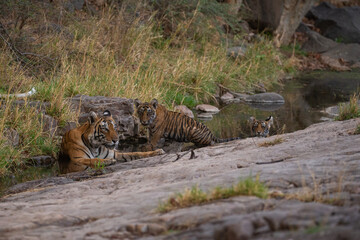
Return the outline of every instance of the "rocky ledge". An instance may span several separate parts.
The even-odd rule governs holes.
[[[270,137],[266,139],[250,138],[198,149],[194,151],[195,155],[190,160],[190,153],[179,158],[177,154],[170,154],[111,166],[105,169],[107,173],[96,176],[90,172],[69,175],[42,180],[0,199],[0,239],[140,239],[308,239],[360,239],[360,136],[352,133],[360,123],[360,118],[346,121],[315,124],[306,129],[292,133]],[[242,178],[258,175],[272,192],[267,200],[249,196],[242,196],[216,201],[208,204],[175,210],[164,214],[155,211],[160,201],[165,200],[172,194],[197,184],[202,190],[210,190],[217,186],[230,186]],[[278,142],[274,145],[267,147],[261,145],[265,142]]]

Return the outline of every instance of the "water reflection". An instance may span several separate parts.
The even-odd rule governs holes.
[[[292,132],[303,129],[315,123],[321,122],[323,117],[329,117],[323,110],[327,107],[335,105],[339,102],[344,101],[348,101],[350,95],[355,92],[360,84],[360,78],[357,76],[347,78],[334,76],[334,73],[322,73],[323,78],[325,74],[325,79],[319,79],[318,75],[310,77],[305,75],[303,78],[287,82],[280,93],[284,98],[286,102],[282,105],[250,105],[243,103],[235,103],[222,107],[220,112],[212,117],[214,118],[209,121],[199,120],[205,123],[216,136],[222,138],[228,138],[238,136],[245,138],[250,136],[250,129],[248,119],[252,116],[260,120],[264,120],[271,114],[274,118],[274,124],[270,132],[271,135]]]

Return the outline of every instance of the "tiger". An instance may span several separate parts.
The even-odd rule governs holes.
[[[200,147],[213,145],[216,143],[220,143],[240,139],[239,137],[234,138],[222,139],[215,137],[209,129],[204,124],[193,119],[182,113],[170,111],[158,103],[157,99],[153,99],[150,103],[146,102],[142,103],[139,99],[135,99],[136,114],[143,126],[147,126],[149,130],[149,138],[148,149],[156,149],[158,143],[162,137],[166,139],[172,139],[179,142],[191,142],[195,144],[195,146]]]
[[[82,125],[66,132],[62,139],[60,150],[58,157],[58,161],[60,173],[63,174],[82,171],[89,167],[94,168],[97,166],[105,166],[113,164],[118,161],[121,162],[127,162],[136,159],[159,155],[166,153],[161,148],[155,151],[143,152],[136,152],[122,153],[113,149],[118,143],[119,136],[116,131],[116,125],[114,120],[111,115],[110,111],[105,110],[102,117],[98,117],[96,113],[92,111],[90,112],[88,121]]]
[[[254,117],[250,117],[249,121],[250,123],[251,134],[252,136],[263,137],[268,137],[270,133],[270,129],[272,124],[273,124],[273,118],[274,117],[270,116],[264,121],[254,119],[256,118]]]

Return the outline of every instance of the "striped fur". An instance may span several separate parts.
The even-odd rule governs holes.
[[[249,121],[250,123],[251,134],[252,136],[263,137],[268,137],[270,133],[270,129],[272,124],[273,124],[273,118],[274,117],[270,116],[264,121],[260,120],[256,120],[254,117],[250,117]]]
[[[62,141],[58,159],[59,167],[61,173],[66,173],[82,171],[89,167],[94,168],[98,163],[108,165],[117,162],[125,162],[141,158],[159,155],[165,152],[161,149],[156,151],[144,152],[138,152],[122,153],[112,149],[118,144],[118,136],[115,123],[109,111],[105,111],[103,117],[99,117],[93,112],[90,113],[89,121],[81,126],[66,132],[62,140]]]
[[[215,137],[205,125],[181,113],[169,111],[163,106],[158,104],[157,100],[153,99],[150,103],[142,103],[138,100],[135,100],[135,105],[137,109],[137,114],[142,125],[149,127],[150,143],[152,149],[156,149],[157,144],[162,137],[175,140],[181,142],[191,142],[198,146],[208,146],[217,143],[225,142],[241,138],[220,139]]]

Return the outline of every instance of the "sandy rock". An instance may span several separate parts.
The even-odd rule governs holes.
[[[216,107],[211,105],[205,104],[201,104],[196,106],[196,110],[197,110],[208,113],[218,113],[220,110]]]
[[[198,158],[190,159],[190,152],[177,160],[177,154],[170,154],[109,166],[104,169],[105,174],[89,171],[39,180],[21,188],[17,185],[17,191],[0,199],[0,236],[5,239],[25,239],[29,236],[35,239],[87,239],[115,238],[126,239],[214,239],[222,235],[258,239],[337,239],[341,237],[347,239],[358,239],[360,235],[360,218],[359,191],[360,165],[359,136],[351,133],[360,123],[359,118],[341,122],[335,121],[315,124],[303,130],[279,136],[272,136],[266,139],[249,138],[197,149],[193,152]],[[211,191],[216,186],[229,187],[240,179],[255,175],[271,189],[283,193],[273,198],[262,199],[252,196],[240,196],[160,214],[156,210],[159,203],[175,193],[195,185],[206,191]],[[298,200],[312,193],[325,201],[321,202],[302,202]],[[263,141],[272,141],[280,136],[284,142],[268,147],[259,147]],[[342,202],[343,206],[329,205],[328,200]],[[296,196],[294,200],[289,200],[283,195]]]
[[[175,106],[174,110],[184,114],[192,118],[194,118],[194,114],[193,113],[187,106],[183,105],[177,105],[179,106]]]

